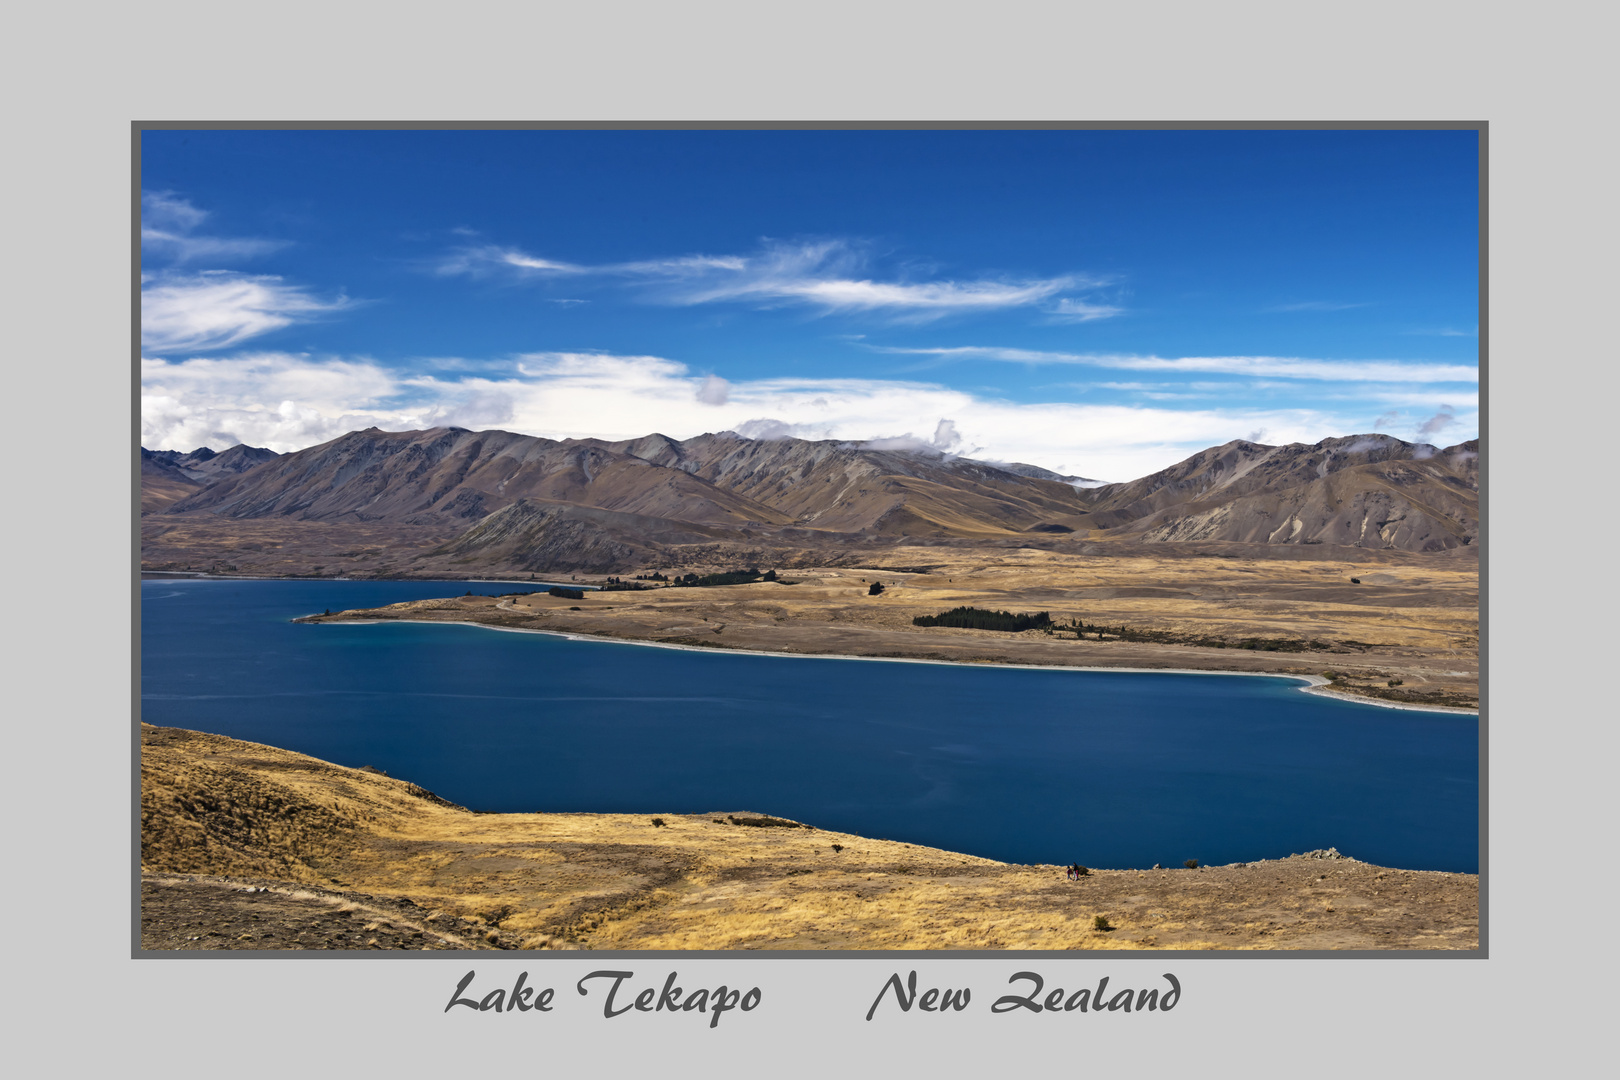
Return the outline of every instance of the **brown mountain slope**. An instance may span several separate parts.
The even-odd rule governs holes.
[[[1280,446],[1232,441],[1130,483],[1079,489],[1061,479],[931,452],[908,452],[833,441],[753,440],[729,432],[676,441],[658,433],[617,443],[591,439],[560,442],[507,432],[443,428],[417,432],[384,432],[373,428],[232,472],[221,469],[201,488],[165,453],[146,457],[148,522],[186,519],[239,522],[231,546],[268,545],[255,521],[320,523],[327,530],[344,523],[396,530],[419,526],[457,539],[432,551],[472,570],[567,570],[612,573],[710,551],[777,551],[775,562],[833,545],[894,542],[1016,541],[1034,534],[1090,540],[1239,542],[1272,545],[1323,544],[1420,552],[1465,547],[1479,539],[1478,441],[1442,449],[1375,434]],[[425,547],[407,551],[404,536],[389,560],[426,558]],[[322,566],[349,550],[334,548]]]
[[[1266,491],[1222,501],[1198,501],[1168,508],[1114,530],[1155,541],[1224,540],[1257,543],[1323,543],[1361,547],[1390,547],[1413,551],[1441,550],[1473,543],[1478,535],[1478,498],[1472,491],[1457,489],[1455,475],[1424,462],[1380,462],[1333,473],[1321,479],[1279,491]]]
[[[140,483],[142,515],[158,512],[200,491],[204,485],[188,475],[180,468],[157,454],[142,448]]]
[[[749,439],[727,432],[676,442],[660,435],[619,445],[652,461],[696,475],[720,487],[776,509],[800,526],[835,532],[875,532],[880,534],[999,535],[1022,532],[1041,522],[1078,520],[1087,510],[1072,486],[1058,481],[1028,477],[983,463],[936,454],[881,450],[831,440]]]
[[[1154,541],[1218,540],[1273,544],[1318,543],[1423,551],[1465,546],[1476,541],[1479,535],[1477,441],[1441,450],[1377,435],[1361,435],[1274,448],[1239,440],[1207,450],[1170,468],[1130,483],[1093,489],[1093,521],[1119,535]]]
[[[570,503],[684,521],[781,523],[781,515],[677,470],[664,469],[596,442],[558,442],[502,431],[473,432],[453,427],[417,432],[384,432],[372,427],[293,454],[236,477],[226,478],[172,508],[174,513],[201,510],[236,518],[291,516],[306,520],[395,520],[416,525],[444,519],[477,519],[524,498]]]
[[[738,538],[732,530],[592,507],[525,499],[497,511],[431,554],[466,557],[512,569],[530,571],[608,573],[628,567],[662,562],[667,546],[697,544]]]
[[[203,511],[234,518],[289,516],[305,520],[396,520],[419,525],[433,519],[477,519],[523,499],[569,504],[687,523],[804,527],[839,533],[869,532],[881,535],[1013,535],[1045,522],[1073,527],[1086,513],[1075,488],[1059,481],[1023,476],[970,460],[875,450],[832,441],[752,440],[727,433],[678,442],[659,435],[618,443],[589,440],[553,441],[501,431],[477,432],[451,428],[397,433],[368,429],[273,461],[240,475],[222,476],[206,489],[170,508],[173,513]]]

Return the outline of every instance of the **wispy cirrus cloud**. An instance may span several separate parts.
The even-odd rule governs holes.
[[[200,231],[210,214],[175,193],[142,191],[141,240],[143,252],[179,264],[208,260],[224,261],[260,256],[287,246],[287,241],[260,238],[228,237],[209,235]]]
[[[320,298],[303,286],[290,284],[275,275],[249,275],[228,271],[170,272],[143,276],[141,299],[141,332],[143,348],[158,353],[182,351],[199,352],[226,349],[291,324],[320,318],[355,305],[348,297]]]
[[[1473,328],[1465,330],[1453,328],[1427,329],[1407,331],[1407,333],[1415,335],[1464,338],[1478,338],[1478,326]]]
[[[1202,373],[1326,381],[1369,382],[1478,382],[1478,365],[1444,364],[1380,360],[1350,361],[1260,356],[1176,357],[1170,358],[1124,354],[1074,353],[982,346],[930,347],[867,346],[871,350],[887,354],[931,357],[941,362],[956,360],[984,360],[1035,365],[1053,364],[1080,365],[1119,370],[1171,373]]]
[[[1370,306],[1364,302],[1345,302],[1316,300],[1273,305],[1260,309],[1266,313],[1325,312],[1348,310]]]
[[[632,285],[647,302],[678,306],[747,301],[762,306],[804,304],[828,312],[884,312],[914,321],[965,312],[1036,308],[1061,321],[1087,321],[1121,315],[1123,308],[1062,295],[1107,285],[1106,279],[1071,274],[1042,278],[982,278],[966,280],[882,280],[868,274],[866,253],[844,240],[769,244],[752,255],[694,255],[672,258],[589,265],[544,258],[512,247],[482,245],[459,248],[434,264],[437,275],[531,280],[592,277]]]
[[[1054,321],[1065,322],[1085,322],[1117,316],[1124,313],[1125,309],[1119,306],[1093,303],[1072,298],[1060,298],[1050,313]]]

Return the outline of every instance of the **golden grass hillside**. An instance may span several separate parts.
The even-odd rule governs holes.
[[[1223,555],[1098,543],[1096,554],[1076,555],[1029,548],[898,548],[870,566],[814,566],[782,571],[783,582],[596,592],[572,600],[541,592],[511,597],[457,596],[312,617],[309,622],[367,619],[447,620],[717,648],[1051,666],[1162,668],[1335,675],[1332,690],[1414,705],[1473,709],[1478,707],[1479,574],[1472,553],[1432,555],[1374,551],[1359,561],[1231,544]],[[1080,636],[1066,629],[1012,633],[950,627],[916,627],[912,619],[961,606],[1046,613],[1061,627],[1075,620],[1103,629]],[[469,582],[468,590],[486,593],[514,587]],[[716,565],[692,568],[703,573],[734,568]],[[868,594],[873,582],[885,586],[879,595]]]
[[[285,948],[288,941],[243,931],[245,904],[325,896],[367,921],[349,931],[308,925],[292,948],[456,947],[743,950],[968,949],[1472,949],[1478,946],[1478,876],[1381,868],[1330,854],[1193,870],[1095,870],[1074,882],[1055,866],[1023,866],[789,823],[764,824],[760,814],[737,810],[713,815],[477,814],[449,803],[408,782],[222,736],[142,725],[143,940],[151,947],[182,947],[145,932],[162,903],[169,941],[196,947]]]

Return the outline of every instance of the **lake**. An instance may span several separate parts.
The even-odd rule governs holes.
[[[1079,671],[768,656],[670,649],[447,624],[293,625],[299,615],[440,596],[534,589],[518,583],[176,580],[142,581],[141,719],[273,745],[349,766],[371,765],[475,810],[658,813],[760,812],[843,831],[1012,861],[1116,868],[1249,861],[1334,846],[1347,855],[1389,867],[1478,872],[1480,722],[1477,716],[1389,709],[1304,694],[1287,678]]]

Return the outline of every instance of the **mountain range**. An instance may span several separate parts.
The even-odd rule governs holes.
[[[1372,433],[1275,447],[1238,439],[1135,481],[1103,484],[1018,463],[993,463],[929,452],[877,449],[860,443],[746,438],[727,431],[679,441],[657,434],[616,442],[593,439],[552,440],[508,432],[446,428],[399,432],[369,428],[288,455],[240,445],[224,451],[141,451],[142,513],[146,519],[228,521],[248,532],[255,522],[313,530],[365,525],[372,535],[391,526],[453,537],[434,553],[495,570],[617,572],[663,561],[686,546],[817,549],[848,542],[899,541],[918,544],[1038,538],[1044,542],[1120,539],[1146,543],[1218,541],[1268,545],[1316,544],[1422,552],[1454,549],[1478,542],[1479,528],[1478,440],[1441,449]]]

